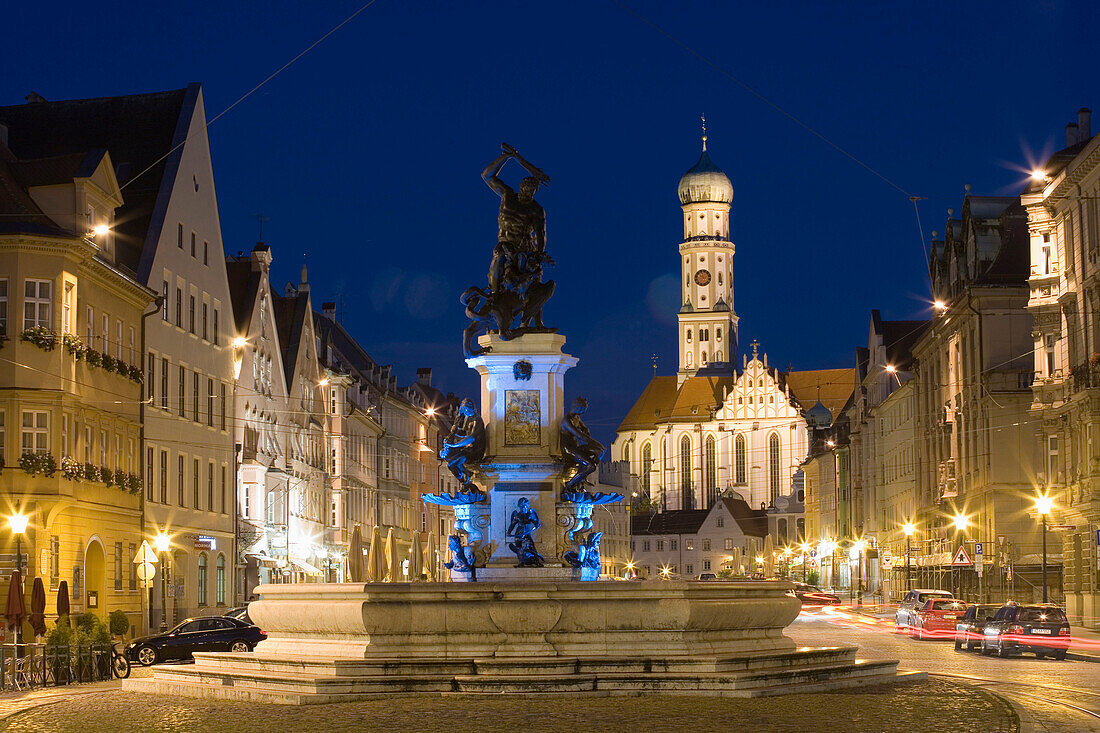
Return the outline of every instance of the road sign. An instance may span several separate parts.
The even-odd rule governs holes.
[[[816,560],[812,559],[809,562],[809,566],[812,568],[817,568],[818,564]]]
[[[809,558],[817,558],[817,549],[809,549]],[[1100,530],[1098,530],[1098,545],[1100,545]]]
[[[140,581],[145,582],[151,581],[155,574],[155,567],[152,563],[144,562],[137,565],[137,576]]]
[[[960,546],[953,559],[952,566],[971,566],[972,562],[966,552],[964,546]]]
[[[978,556],[983,555],[984,545],[982,542],[976,542],[974,552]]]
[[[983,554],[984,550],[984,543],[980,542],[975,542],[975,555],[974,560],[977,573],[980,578],[983,574],[984,566],[984,558]]]
[[[1047,525],[1047,529],[1054,531],[1072,531],[1076,529],[1076,525]]]
[[[138,564],[143,563],[157,563],[158,561],[157,557],[154,551],[147,541],[143,541],[133,561],[133,562]]]

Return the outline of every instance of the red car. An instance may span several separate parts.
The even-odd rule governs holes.
[[[793,595],[801,601],[803,605],[815,605],[819,606],[828,605],[836,605],[841,603],[840,599],[836,596],[825,592],[814,586],[799,582],[794,582],[795,587],[790,594]]]
[[[916,609],[914,622],[910,627],[910,634],[921,640],[928,639],[954,639],[958,620],[963,617],[967,609],[967,604],[963,601],[956,599],[935,598],[926,601],[924,605]]]

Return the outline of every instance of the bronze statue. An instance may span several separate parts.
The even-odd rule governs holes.
[[[514,537],[515,541],[506,544],[517,556],[518,562],[516,567],[544,567],[544,558],[538,553],[532,536],[535,531],[541,527],[541,522],[536,511],[530,505],[529,498],[523,497],[519,499],[517,508],[511,512],[509,525],[505,536]]]
[[[485,427],[472,401],[464,398],[459,407],[458,413],[449,435],[444,439],[442,448],[439,453],[439,459],[447,462],[449,469],[466,491],[470,490],[473,477],[471,472],[466,466],[467,462],[477,463],[484,458],[486,447]]]
[[[594,439],[589,430],[580,417],[587,409],[587,401],[579,396],[573,401],[571,410],[563,418],[560,431],[560,445],[567,470],[571,468],[574,472],[563,487],[565,491],[573,490],[583,485],[586,478],[596,470],[604,446]]]
[[[494,329],[505,341],[530,332],[554,332],[543,324],[542,308],[554,292],[555,282],[542,280],[544,266],[551,266],[555,263],[546,251],[546,231],[545,212],[533,196],[541,184],[550,182],[549,176],[525,159],[510,145],[502,142],[502,152],[482,173],[483,180],[501,199],[498,215],[498,243],[495,247],[488,277],[488,290],[472,287],[465,291],[462,301],[472,322],[463,333],[463,348],[467,358],[485,353],[486,349],[477,346],[476,338],[483,333]],[[516,159],[530,175],[523,179],[517,192],[497,176],[509,159]]]

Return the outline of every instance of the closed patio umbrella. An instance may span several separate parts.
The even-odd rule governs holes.
[[[410,557],[409,576],[411,580],[416,581],[420,580],[420,576],[423,571],[423,549],[419,532],[414,530],[412,534]]]
[[[429,581],[436,581],[436,538],[434,532],[429,532],[425,552],[426,556],[424,559],[424,571]]]
[[[388,529],[384,547],[385,555],[385,582],[397,582],[400,573],[396,544],[394,540],[393,527]]]
[[[26,615],[26,609],[23,594],[21,573],[17,570],[12,573],[9,586],[5,610],[5,615],[8,628],[16,631],[16,643],[20,642],[19,633]]]
[[[61,580],[58,588],[56,600],[56,608],[58,616],[58,625],[70,625],[69,617],[70,611],[70,606],[67,580]]]
[[[383,568],[382,541],[379,527],[375,526],[372,531],[368,557],[367,560],[367,573],[366,571],[367,582],[382,582],[384,573]]]
[[[30,625],[36,637],[40,637],[46,634],[46,626],[44,614],[46,603],[46,597],[43,583],[41,577],[35,577],[32,589],[31,604],[30,613],[28,619]]]
[[[774,552],[774,547],[771,535],[769,534],[765,537],[763,552],[763,573],[766,578],[773,576]]]
[[[347,569],[350,581],[355,583],[364,582],[364,562],[362,550],[362,539],[360,529],[357,524],[353,530],[348,556]]]

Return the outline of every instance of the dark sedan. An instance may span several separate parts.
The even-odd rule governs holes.
[[[214,652],[219,651],[248,652],[260,641],[266,638],[266,634],[257,627],[236,619],[224,617],[204,617],[187,619],[168,632],[136,639],[124,647],[127,658],[144,666],[165,661],[191,659],[194,652]]]
[[[1007,604],[997,611],[992,621],[988,622],[984,629],[981,651],[986,655],[995,653],[1002,658],[1017,652],[1033,652],[1039,659],[1049,655],[1059,660],[1065,660],[1070,640],[1070,626],[1063,610],[1052,605],[1025,605]]]
[[[803,605],[821,606],[826,605],[836,605],[841,603],[840,599],[835,595],[825,592],[814,586],[804,583],[798,582],[794,582],[794,588],[790,593],[801,601]]]
[[[1001,608],[1001,604],[975,604],[967,607],[966,611],[956,624],[955,641],[955,649],[960,650],[964,648],[968,651],[980,647],[984,636],[984,630],[988,622],[992,621],[997,611]]]

